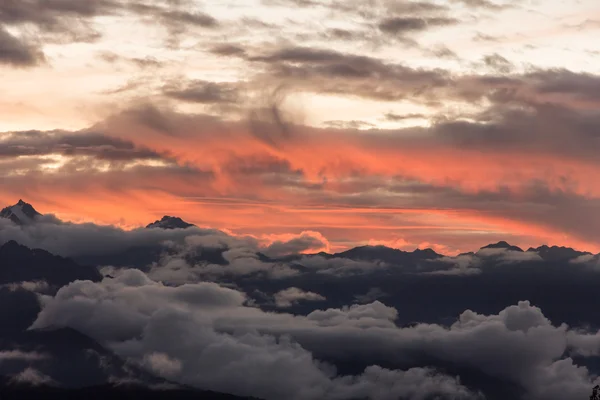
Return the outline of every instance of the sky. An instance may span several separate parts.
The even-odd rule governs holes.
[[[20,198],[64,220],[114,225],[128,229],[145,225],[165,215],[176,215],[199,226],[220,229],[234,235],[250,235],[273,242],[309,235],[321,238],[319,250],[338,251],[358,245],[379,244],[407,250],[430,247],[441,253],[458,254],[502,239],[523,247],[553,244],[600,252],[600,71],[595,37],[600,29],[600,5],[594,0],[433,0],[429,1],[287,0],[5,0],[0,3],[0,203],[13,204]]]

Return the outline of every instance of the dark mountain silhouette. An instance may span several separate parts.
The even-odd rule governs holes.
[[[412,252],[408,252],[383,246],[361,246],[339,253],[334,254],[333,256],[355,260],[378,260],[392,264],[400,264],[408,261],[429,260],[435,259],[441,257],[441,256],[431,249],[418,249]]]
[[[136,365],[125,361],[87,336],[71,328],[3,332],[0,336],[0,351],[18,349],[23,352],[33,352],[45,356],[37,360],[6,360],[0,363],[0,398],[37,399],[93,398],[162,399],[247,399],[249,398],[207,391],[203,391],[175,384],[153,375]],[[32,368],[52,380],[52,386],[36,387],[16,384],[9,379],[27,368]],[[152,390],[148,387],[174,387],[174,390]],[[131,382],[135,382],[137,386],[132,386]],[[105,397],[93,397],[101,395]]]
[[[48,376],[61,387],[72,388],[106,384],[110,380],[134,380],[150,384],[160,384],[166,381],[149,374],[138,367],[127,363],[89,337],[71,328],[31,330],[17,332],[5,332],[0,337],[0,350],[18,349],[24,352],[35,352],[46,356],[39,360],[12,360],[3,362],[0,366],[0,375],[14,375],[29,366]]]
[[[584,255],[591,255],[592,253],[578,251],[571,248],[554,246],[550,247],[546,245],[535,248],[530,248],[526,251],[531,252],[535,252],[539,254],[541,258],[547,261],[567,261],[578,257]]]
[[[147,271],[149,266],[160,259],[163,254],[177,254],[176,250],[165,247],[161,245],[149,245],[147,246],[135,246],[121,252],[111,254],[99,255],[85,255],[76,257],[75,260],[80,263],[85,264],[99,266],[111,265],[117,267],[129,267]],[[204,249],[195,253],[186,254],[185,260],[192,264],[201,263],[208,263],[222,265],[228,264],[222,255],[227,249]]]
[[[102,280],[102,276],[95,267],[83,266],[70,259],[54,255],[44,250],[36,249],[31,249],[11,240],[0,247],[0,284],[13,283],[27,281],[44,281],[50,285],[63,286],[76,280],[90,280],[96,282]]]
[[[126,400],[252,400],[252,398],[199,390],[191,388],[151,388],[139,385],[112,385],[108,384],[77,389],[70,389],[48,386],[40,386],[18,385],[12,383],[10,377],[0,377],[0,399],[5,400],[21,400],[25,399],[40,400],[105,400],[109,399]]]
[[[6,207],[0,211],[0,218],[5,218],[10,220],[16,224],[21,225],[25,225],[33,222],[42,215],[34,209],[32,205],[23,201],[24,200],[19,200],[17,204],[10,206]]]
[[[511,245],[505,241],[501,241],[499,242],[494,244],[490,244],[483,247],[479,250],[488,249],[503,249],[512,251],[523,252],[523,250],[519,247]]]
[[[61,286],[65,285],[76,280],[85,280],[100,281],[102,277],[98,270],[94,267],[80,265],[70,259],[54,255],[44,250],[38,249],[31,249],[21,245],[14,241],[10,241],[0,246],[0,284],[14,283],[26,281],[44,281],[50,285]]]
[[[130,385],[106,385],[90,387],[78,389],[68,389],[45,386],[27,386],[11,384],[9,378],[0,379],[6,383],[0,385],[0,397],[4,400],[21,400],[25,399],[48,400],[63,400],[67,399],[72,400],[104,400],[108,399],[129,400],[252,400],[250,398],[188,388],[182,389],[152,389],[147,387]]]
[[[249,397],[242,397],[226,394],[188,388],[154,389],[138,385],[106,385],[94,386],[78,389],[70,389],[48,386],[35,386],[15,385],[8,377],[0,378],[0,399],[5,400],[21,400],[25,399],[40,400],[105,400],[109,399],[126,400],[253,400]]]
[[[185,229],[190,227],[194,227],[195,225],[188,223],[184,221],[179,217],[167,216],[163,216],[163,218],[152,223],[146,226],[146,228],[151,228],[174,229]]]

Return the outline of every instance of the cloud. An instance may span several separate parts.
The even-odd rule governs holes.
[[[370,398],[391,399],[401,395],[416,399],[436,394],[443,398],[473,399],[477,398],[455,379],[437,373],[431,369],[415,368],[404,371],[397,371],[371,366],[358,376],[336,376],[332,368],[315,360],[309,352],[288,338],[261,334],[243,329],[234,334],[222,333],[214,324],[219,309],[230,315],[248,312],[267,321],[274,317],[254,309],[242,307],[243,296],[232,290],[206,283],[170,288],[148,281],[141,272],[130,270],[114,280],[106,280],[99,285],[90,286],[91,282],[78,282],[61,289],[53,301],[49,301],[33,327],[42,327],[48,324],[73,326],[101,340],[112,342],[112,347],[120,354],[153,366],[154,371],[182,382],[200,387],[242,394],[249,394],[268,399],[291,395],[298,399],[327,398],[339,399],[354,398],[357,393]],[[351,318],[363,319],[386,318],[391,315],[378,307],[361,309],[356,307],[349,311]],[[179,334],[179,340],[163,340],[168,336],[172,338]],[[102,303],[103,312],[96,308]],[[141,334],[141,340],[133,338]]]
[[[385,119],[389,121],[394,121],[394,122],[413,119],[428,119],[426,115],[417,113],[403,114],[390,113],[392,112],[384,114]]]
[[[22,281],[24,282],[12,283],[8,284],[0,285],[0,287],[6,287],[9,291],[14,292],[18,290],[24,290],[35,293],[45,293],[49,291],[50,287],[48,283],[44,281]]]
[[[45,56],[40,48],[32,44],[28,43],[22,38],[13,35],[1,26],[0,27],[0,64],[3,64],[16,67],[32,67],[45,63]]]
[[[88,132],[76,132],[54,131],[45,132],[35,131],[9,132],[0,133],[0,157],[7,157],[38,156],[47,155],[76,156],[90,156],[100,160],[115,161],[142,160],[161,160],[166,156],[145,148],[138,148],[131,142],[114,137],[110,137],[100,133]]]
[[[280,257],[286,255],[313,252],[311,253],[316,253],[320,251],[329,251],[329,244],[326,238],[318,232],[306,231],[296,237],[288,235],[271,235],[271,243],[262,251],[267,255],[274,257]]]
[[[248,61],[264,64],[267,68],[266,75],[283,80],[289,84],[294,84],[296,88],[317,90],[321,93],[347,94],[380,100],[398,100],[432,87],[439,87],[449,84],[447,73],[441,70],[434,70],[416,69],[399,64],[386,63],[379,59],[366,56],[344,53],[328,49],[295,46],[297,47],[284,47],[264,55],[247,56]]]
[[[483,258],[492,257],[498,257],[501,263],[527,262],[528,261],[539,262],[543,261],[539,254],[535,252],[531,252],[515,251],[509,249],[503,248],[485,248],[477,251],[477,255]]]
[[[142,362],[152,362],[172,379],[200,387],[275,399],[283,393],[293,393],[299,398],[349,398],[353,390],[365,386],[364,396],[369,397],[378,393],[386,400],[406,385],[391,385],[391,376],[409,384],[417,376],[429,376],[419,387],[431,396],[434,387],[445,395],[454,394],[476,399],[454,380],[415,365],[421,357],[436,365],[457,365],[478,370],[487,375],[522,388],[530,399],[548,400],[586,396],[595,382],[586,368],[575,364],[568,354],[595,354],[600,346],[596,333],[570,329],[566,325],[554,326],[539,309],[526,301],[505,308],[497,314],[485,315],[466,310],[450,327],[422,323],[403,328],[395,326],[398,311],[379,302],[313,311],[304,317],[281,313],[269,313],[244,305],[245,296],[234,290],[207,283],[168,287],[149,280],[141,271],[128,270],[115,279],[105,279],[102,283],[76,282],[61,289],[54,298],[48,300],[33,327],[40,328],[48,325],[72,327],[110,345],[118,354]],[[346,375],[338,376],[324,361],[344,364],[349,357],[360,362],[363,373],[352,377]],[[405,370],[390,370],[375,366],[375,359],[390,365],[404,366]],[[402,393],[418,399],[418,394],[408,391]],[[379,384],[369,377],[373,374],[380,376]],[[447,383],[441,387],[432,383],[440,380]]]
[[[316,293],[303,291],[304,290],[294,287],[292,287],[276,293],[274,296],[276,306],[280,308],[285,308],[290,307],[294,304],[301,301],[322,301],[326,300],[324,297]]]
[[[167,85],[163,88],[163,93],[169,97],[186,102],[206,104],[225,103],[236,103],[239,99],[237,84],[211,82],[199,80],[191,82],[184,86],[176,83]]]
[[[319,274],[323,274],[335,276],[346,276],[367,274],[375,272],[389,267],[389,265],[383,262],[376,260],[353,260],[339,256],[332,258],[319,255],[304,257],[297,261],[299,264],[307,268],[314,270]]]
[[[426,30],[426,29],[438,26],[445,26],[455,24],[459,21],[451,18],[428,18],[406,17],[393,17],[381,21],[378,26],[381,31],[387,34],[400,35],[412,32]]]
[[[488,0],[453,0],[454,3],[460,3],[470,8],[476,9],[480,8],[481,9],[486,9],[492,11],[498,11],[515,7],[517,3],[511,0],[506,1],[503,3],[499,3],[494,1]]]
[[[174,360],[170,358],[167,354],[161,353],[153,353],[144,357],[143,365],[144,365],[151,371],[165,377],[175,376],[181,372],[181,364],[178,360]]]
[[[514,68],[513,64],[501,55],[495,53],[490,55],[485,56],[483,60],[484,64],[491,68],[495,72],[506,74],[511,72]]]
[[[10,381],[14,383],[20,384],[24,384],[36,386],[45,385],[54,385],[54,380],[48,376],[33,368],[29,367],[21,372],[11,377]]]
[[[304,232],[299,235],[288,234],[282,235],[272,235],[259,238],[248,236],[211,235],[199,236],[190,231],[190,236],[185,238],[185,243],[181,246],[176,246],[170,254],[166,254],[157,262],[152,265],[149,274],[154,279],[177,284],[188,282],[198,282],[206,279],[219,280],[225,277],[262,276],[272,279],[284,279],[299,275],[299,271],[291,267],[288,263],[276,260],[272,261],[261,259],[259,253],[275,257],[295,254],[311,249],[316,242],[317,249],[322,249],[324,237],[315,232]],[[208,261],[201,256],[212,250],[218,250],[222,262]]]
[[[100,157],[128,157],[161,155],[168,167],[149,157],[125,174],[121,163],[78,159],[49,178],[47,161],[39,158],[0,160],[0,173],[9,174],[0,184],[6,196],[41,193],[60,208],[78,207],[78,217],[83,214],[83,205],[69,206],[67,201],[88,193],[104,206],[85,211],[88,218],[118,223],[116,215],[128,217],[127,224],[141,224],[148,215],[150,198],[168,198],[168,202],[152,200],[152,208],[168,208],[174,203],[187,202],[189,212],[206,220],[206,225],[243,229],[254,234],[268,230],[266,225],[285,224],[287,230],[315,230],[335,239],[333,245],[384,238],[388,229],[408,226],[431,230],[428,234],[411,229],[407,232],[410,243],[435,242],[460,251],[479,244],[476,231],[492,232],[500,239],[509,234],[528,246],[542,241],[596,250],[598,191],[590,178],[597,175],[598,163],[594,127],[600,122],[595,112],[597,79],[593,75],[563,70],[533,70],[524,74],[452,76],[449,72],[410,69],[409,74],[423,72],[423,77],[405,80],[407,87],[396,87],[404,81],[394,74],[395,65],[373,58],[324,49],[284,46],[271,50],[267,48],[246,57],[266,71],[286,64],[293,69],[306,67],[309,75],[297,83],[319,91],[331,84],[333,89],[359,95],[368,87],[382,93],[421,99],[449,99],[480,105],[481,111],[446,116],[433,112],[426,126],[359,132],[342,129],[320,129],[296,123],[279,103],[259,124],[224,120],[204,114],[185,113],[146,103],[127,109],[89,130],[133,144],[134,149],[105,140],[111,151],[72,145],[73,151],[96,153]],[[335,65],[344,65],[394,81],[389,86],[378,79],[345,77],[311,81],[311,75]],[[222,212],[233,202],[248,211]],[[465,233],[460,237],[445,235],[443,231],[457,228]],[[121,199],[143,196],[147,201],[113,200],[116,192]],[[444,79],[432,85],[428,73]],[[112,174],[95,174],[110,165]],[[33,151],[27,145],[10,151]],[[432,224],[429,213],[434,211],[437,220]],[[423,83],[424,91],[417,90],[418,82]],[[553,168],[545,167],[551,159]]]
[[[21,227],[7,220],[0,219],[0,242],[4,243],[9,240],[15,240],[19,243],[31,248],[41,248],[56,254],[68,257],[87,255],[108,255],[117,253],[140,246],[159,246],[166,241],[183,242],[186,236],[220,234],[215,230],[195,228],[169,230],[157,229],[137,229],[126,231],[113,226],[105,226],[88,223],[81,224],[63,223],[52,218],[48,221],[42,220],[37,223]]]
[[[48,355],[42,353],[34,352],[25,352],[18,350],[9,350],[7,351],[0,351],[0,363],[5,361],[16,360],[29,362],[43,360],[48,358]]]

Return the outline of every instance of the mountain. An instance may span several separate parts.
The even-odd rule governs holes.
[[[125,361],[89,337],[71,328],[32,330],[0,336],[0,351],[18,349],[23,353],[45,355],[39,359],[21,360],[6,360],[0,364],[0,399],[110,399],[114,398],[141,399],[215,399],[232,400],[244,398],[231,395],[199,390],[174,384],[151,374],[134,364]],[[51,379],[53,386],[40,386],[36,387],[15,383],[11,378],[28,368]],[[163,387],[163,390],[151,390],[150,387]]]
[[[0,351],[18,349],[24,353],[44,354],[43,358],[5,360],[0,366],[0,375],[9,376],[18,373],[28,367],[32,368],[49,377],[57,384],[63,387],[74,388],[106,384],[110,379],[121,380],[135,380],[152,384],[166,383],[165,381],[146,372],[134,365],[130,365],[89,337],[71,328],[16,331],[4,331],[0,337]]]
[[[499,242],[494,244],[490,244],[483,247],[479,250],[490,249],[504,249],[512,251],[520,252],[524,251],[520,248],[516,246],[511,245],[505,241],[501,241]]]
[[[183,229],[196,226],[195,225],[188,223],[184,221],[179,217],[167,216],[163,216],[163,218],[152,223],[146,226],[146,228],[150,228],[173,229]]]
[[[120,385],[108,384],[76,389],[69,389],[51,386],[44,386],[16,385],[7,377],[0,377],[0,398],[4,400],[20,400],[25,399],[48,400],[104,400],[108,399],[123,400],[253,400],[248,397],[242,397],[209,391],[203,391],[191,388],[151,388],[140,385]]]
[[[535,248],[530,248],[526,251],[530,252],[534,252],[538,253],[540,257],[546,261],[553,261],[562,262],[574,259],[580,256],[586,255],[590,255],[593,253],[577,251],[571,248],[555,246],[550,247],[546,245]]]
[[[378,260],[392,264],[436,259],[442,256],[431,249],[426,249],[424,250],[418,249],[412,252],[408,252],[384,246],[359,246],[343,252],[334,254],[333,256],[355,260]]]
[[[30,249],[27,247],[19,244],[15,241],[10,241],[0,246],[0,284],[6,284],[17,283],[27,281],[43,281],[50,285],[57,286],[62,286],[67,284],[76,280],[82,280],[101,281],[102,277],[98,270],[94,267],[80,265],[70,259],[54,255],[44,250],[38,249]]]
[[[9,219],[16,224],[20,225],[24,225],[32,223],[36,219],[42,215],[34,209],[32,205],[23,201],[24,200],[19,200],[17,204],[10,206],[5,208],[0,211],[0,218],[4,218]]]

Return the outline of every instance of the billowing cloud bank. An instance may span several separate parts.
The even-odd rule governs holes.
[[[570,357],[600,355],[600,335],[571,329],[567,325],[554,326],[538,308],[525,301],[506,308],[496,315],[483,315],[467,310],[452,325],[421,324],[402,328],[393,323],[400,311],[377,301],[367,304],[314,311],[305,316],[265,312],[253,306],[242,292],[205,282],[169,287],[154,281],[138,270],[123,270],[113,279],[107,278],[101,282],[78,281],[60,289],[55,297],[43,296],[43,309],[32,327],[63,326],[72,327],[108,345],[118,354],[135,360],[161,376],[200,387],[273,399],[283,398],[306,399],[344,399],[368,397],[374,399],[423,399],[436,394],[448,399],[478,399],[479,395],[461,384],[453,375],[420,366],[398,369],[392,366],[418,364],[418,358],[436,361],[438,365],[456,365],[477,370],[502,382],[522,388],[527,399],[544,400],[586,398],[593,384],[600,382],[583,367],[577,366]],[[337,374],[331,362],[357,359],[365,366],[359,375]],[[381,367],[381,362],[393,367]]]

